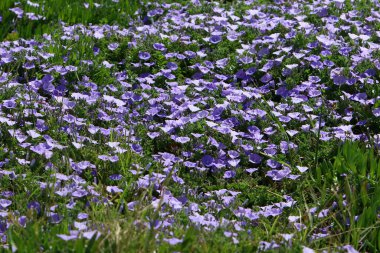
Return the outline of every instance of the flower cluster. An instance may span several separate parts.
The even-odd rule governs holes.
[[[291,242],[293,236],[306,228],[301,217],[288,214],[297,212],[298,197],[291,195],[297,182],[316,164],[318,147],[332,145],[341,141],[356,140],[379,147],[380,91],[378,87],[380,35],[376,28],[380,18],[380,12],[373,9],[366,13],[348,7],[344,1],[315,1],[310,4],[295,0],[290,4],[280,0],[271,5],[261,5],[249,0],[232,6],[193,1],[187,5],[175,4],[146,4],[147,12],[137,17],[126,27],[119,25],[62,25],[61,32],[37,39],[0,42],[0,235],[6,244],[6,231],[13,226],[26,226],[41,216],[46,216],[51,224],[60,224],[65,215],[74,216],[69,234],[56,234],[63,240],[98,237],[107,230],[87,214],[95,205],[117,210],[124,215],[142,208],[150,208],[158,214],[155,218],[141,217],[140,225],[160,231],[162,241],[175,246],[184,240],[174,236],[173,229],[182,225],[177,215],[185,214],[190,225],[210,231],[222,228],[225,236],[238,245],[240,235],[258,228],[263,221],[278,216],[288,218],[287,233],[275,242],[262,241],[258,247],[262,250],[272,249]],[[333,209],[334,205],[321,210],[318,206],[308,211],[310,215],[320,220]],[[311,240],[328,236],[334,228],[326,226],[309,235]],[[19,6],[8,10],[21,19],[24,14],[31,18],[44,18],[26,13]],[[250,194],[260,188],[274,195],[260,199]],[[16,202],[26,196],[29,200],[24,206]],[[14,185],[31,184],[30,188],[20,189]],[[351,246],[346,245],[347,252],[356,252]],[[303,252],[312,252],[306,246]]]

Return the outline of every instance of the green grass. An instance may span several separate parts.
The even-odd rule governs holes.
[[[33,1],[31,2],[39,4],[39,7],[28,5],[26,0],[16,1],[20,3],[18,6],[14,0],[2,0],[0,3],[0,14],[3,18],[0,28],[0,41],[5,39],[32,38],[35,36],[40,36],[45,33],[49,34],[59,27],[59,22],[63,22],[67,24],[91,24],[95,25],[99,24],[120,25],[125,25],[132,20],[130,18],[140,6],[138,0],[122,0],[115,2],[108,0],[101,0],[97,1],[89,0],[78,0],[74,1],[68,0],[51,0]],[[7,9],[19,6],[24,10],[24,16],[19,20],[16,15]],[[31,20],[26,17],[26,12],[31,12],[43,16],[44,20]],[[89,4],[88,8],[85,7],[85,3]],[[100,4],[100,7],[96,7],[96,4]]]

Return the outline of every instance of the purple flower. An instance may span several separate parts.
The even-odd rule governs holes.
[[[314,253],[316,252],[312,249],[305,246],[303,246],[302,253]]]
[[[266,251],[278,248],[281,247],[278,244],[273,241],[272,242],[260,241],[259,246],[259,251]]]
[[[266,83],[267,83],[272,80],[272,76],[268,73],[266,73],[260,80],[261,82]]]
[[[294,236],[294,234],[280,234],[283,238],[284,240],[288,242],[291,241],[291,240]]]
[[[8,228],[8,225],[6,221],[0,220],[0,235],[5,234]]]
[[[135,208],[139,202],[137,201],[134,201],[127,203],[128,210],[133,211],[134,211]]]
[[[109,179],[116,181],[118,181],[122,179],[123,178],[122,175],[118,174],[114,174],[108,177],[111,178]]]
[[[253,62],[253,58],[248,56],[245,56],[241,58],[240,57],[239,61],[244,64],[249,64]]]
[[[347,79],[347,78],[341,75],[336,75],[333,77],[333,81],[335,85],[342,85],[346,83]]]
[[[315,69],[322,69],[323,67],[323,63],[320,61],[315,61],[311,62],[310,66]]]
[[[142,145],[136,144],[132,144],[131,147],[133,151],[137,153],[141,153],[143,150],[141,146]]]
[[[184,144],[190,141],[190,138],[188,137],[177,137],[176,136],[175,141],[179,143]]]
[[[107,186],[106,188],[107,192],[115,194],[113,193],[121,193],[124,191],[116,186]]]
[[[372,112],[375,117],[380,117],[380,107],[378,108],[373,109],[373,111]]]
[[[57,234],[58,237],[65,241],[73,240],[78,239],[78,235],[76,234],[69,235],[61,234]]]
[[[17,7],[13,8],[10,8],[9,10],[17,15],[17,18],[22,18],[24,12],[21,8]]]
[[[77,163],[73,162],[70,162],[70,164],[73,169],[74,170],[78,172],[78,173],[82,173],[82,171],[86,170],[84,169],[90,168],[94,169],[96,168],[95,165],[92,164],[88,161],[82,161]]]
[[[267,160],[267,165],[271,168],[273,169],[281,167],[281,164],[276,161],[272,159],[268,159],[270,160]]]
[[[75,197],[80,198],[85,196],[88,195],[88,192],[82,189],[79,189],[75,191],[71,194],[74,198]]]
[[[164,238],[163,240],[171,245],[175,245],[183,242],[183,239],[173,238]]]
[[[168,62],[167,64],[167,68],[173,70],[174,70],[178,69],[178,65],[174,62]]]
[[[302,173],[306,172],[308,169],[308,167],[296,166],[298,170]]]
[[[108,45],[108,49],[112,51],[116,50],[119,46],[119,44],[117,43],[112,43]]]
[[[238,158],[236,157],[239,157],[240,154],[238,154],[240,153],[234,150],[230,150],[229,149],[228,154],[232,159]]]
[[[28,209],[33,209],[37,211],[37,213],[40,213],[41,211],[41,204],[40,206],[39,202],[35,201],[32,201],[28,203],[27,206]]]
[[[77,217],[79,220],[87,219],[88,218],[88,214],[84,213],[79,213]]]
[[[216,64],[218,68],[223,68],[221,69],[226,68],[224,67],[228,64],[229,58],[224,58],[219,60],[218,61],[217,59]]]
[[[321,95],[322,94],[321,91],[314,89],[310,89],[308,93],[309,97],[317,97]]]
[[[260,155],[256,154],[250,154],[249,157],[249,161],[252,163],[257,165],[261,163],[262,159],[262,157]]]
[[[232,167],[237,167],[238,163],[239,165],[240,159],[230,159],[232,160],[228,160],[228,164]]]
[[[52,212],[46,215],[49,217],[49,221],[54,224],[59,224],[63,219],[63,217],[56,213]]]
[[[41,136],[37,131],[33,130],[29,130],[25,132],[30,136],[30,137],[34,139],[40,137]]]
[[[4,209],[11,205],[12,203],[12,201],[5,199],[0,199],[0,207],[4,208]]]
[[[342,249],[345,249],[347,253],[359,253],[359,251],[355,250],[356,249],[352,246],[350,245],[346,245],[342,247],[344,248]]]
[[[0,194],[6,198],[10,198],[14,196],[14,193],[11,191],[4,191]]]
[[[21,216],[18,218],[18,222],[20,226],[25,227],[26,227],[27,217],[25,216]]]
[[[150,53],[146,52],[139,52],[139,59],[143,60],[145,61],[150,59],[151,57]]]
[[[16,107],[17,105],[16,101],[13,99],[9,100],[4,100],[2,106],[3,104],[3,107],[10,109],[12,109]]]
[[[279,170],[271,170],[266,173],[266,176],[268,176],[272,178],[272,180],[278,181],[289,176],[290,176],[290,169],[286,167],[285,169]]]
[[[164,44],[160,43],[154,43],[153,46],[153,48],[159,51],[165,51],[166,49]]]
[[[47,159],[51,158],[53,156],[52,147],[50,146],[46,143],[41,143],[36,146],[31,147],[30,150],[34,151],[35,152],[40,155],[44,155],[46,158]]]
[[[222,41],[222,37],[218,35],[213,35],[209,38],[209,42],[211,42],[213,44],[217,44]]]
[[[202,161],[203,165],[207,167],[208,167],[212,166],[214,162],[214,158],[213,157],[209,155],[205,155],[204,157],[203,155]]]
[[[89,231],[85,232],[82,234],[84,238],[89,239],[89,240],[95,237],[96,239],[100,237],[101,233],[99,231],[93,230],[94,231]]]
[[[236,176],[236,172],[231,170],[227,171],[225,171],[223,178],[228,179],[234,178]]]
[[[251,174],[259,169],[255,168],[248,168],[250,169],[246,169],[245,171],[250,174]]]
[[[103,155],[99,155],[98,158],[104,161],[116,162],[119,161],[119,157],[117,156],[111,156]]]
[[[318,35],[317,38],[317,40],[326,46],[328,46],[335,45],[336,43],[336,42],[325,35]]]

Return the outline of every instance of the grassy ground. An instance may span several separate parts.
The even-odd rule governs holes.
[[[0,39],[9,38],[7,39],[22,38],[31,38],[34,36],[40,36],[45,33],[49,34],[53,31],[59,28],[59,23],[63,22],[67,24],[104,24],[115,25],[113,24],[127,25],[130,20],[130,16],[133,15],[140,5],[138,1],[134,0],[128,1],[110,1],[106,0],[94,1],[77,0],[79,1],[61,0],[55,1],[51,0],[35,1],[37,2],[21,0],[18,5],[12,0],[5,0],[0,2],[0,14],[3,20],[0,30]],[[21,6],[24,13],[23,18],[18,19],[16,14],[9,11],[9,8],[15,8],[15,6]],[[26,13],[34,13],[34,17],[30,18]]]
[[[347,143],[339,151],[333,162],[324,162],[315,173],[309,173],[294,191],[299,193],[300,204],[290,212],[301,219],[306,228],[294,236],[291,240],[277,248],[274,252],[302,252],[305,246],[329,251],[333,248],[343,245],[351,245],[355,248],[376,249],[378,242],[380,225],[377,217],[372,214],[377,212],[379,204],[378,196],[380,189],[378,182],[380,163],[374,156],[373,151],[366,151],[357,144]],[[183,237],[183,242],[175,246],[157,241],[156,236],[161,235],[159,231],[135,224],[135,220],[140,220],[144,217],[153,217],[157,214],[150,210],[142,210],[120,214],[116,208],[99,208],[91,206],[86,209],[94,223],[93,226],[102,226],[98,229],[107,232],[97,240],[80,239],[67,242],[57,237],[56,234],[68,234],[71,224],[75,217],[66,217],[58,224],[50,225],[43,214],[28,214],[32,220],[26,227],[14,226],[8,233],[9,244],[17,247],[19,252],[37,252],[41,251],[58,252],[141,252],[171,252],[175,251],[188,252],[248,252],[257,251],[261,241],[266,240],[284,241],[281,234],[287,234],[294,233],[294,228],[285,225],[287,220],[280,217],[264,219],[248,233],[242,233],[239,238],[240,242],[236,244],[226,238],[224,229],[220,229],[210,232],[190,226],[176,227],[172,230],[176,236]],[[330,224],[335,224],[334,234],[310,241],[309,237]],[[318,205],[317,213],[326,209],[330,210],[326,216],[318,217],[309,214],[310,208]],[[174,219],[186,220],[186,214],[178,213]],[[365,178],[361,176],[366,171],[371,171],[373,178]],[[17,200],[18,205],[27,204],[21,200]],[[354,172],[349,168],[359,168]],[[332,203],[334,208],[330,209]],[[266,196],[257,196],[262,198]]]
[[[246,3],[234,1],[219,5],[190,3],[157,6],[127,1],[39,1],[37,6],[31,2],[3,0],[0,4],[1,25],[0,104],[0,239],[4,250],[22,252],[305,252],[312,249],[322,252],[375,252],[380,250],[380,202],[379,119],[378,50],[371,51],[368,58],[354,61],[367,42],[354,40],[347,30],[339,30],[338,44],[329,47],[330,54],[321,53],[327,48],[321,44],[314,46],[320,35],[326,35],[326,20],[311,10],[312,4],[299,3],[299,10],[306,16],[290,29],[283,22],[268,30],[237,23],[239,19],[253,25],[265,19],[275,22],[277,16],[294,21],[299,14],[292,14],[280,9],[293,5],[260,1]],[[329,15],[338,17],[342,14],[361,12],[357,19],[363,23],[356,26],[342,19],[334,23],[335,27],[347,25],[352,33],[359,34],[366,29],[377,30],[375,21],[369,29],[364,21],[378,6],[359,0],[354,6],[348,2],[340,9],[333,4],[327,5]],[[207,15],[216,15],[232,7],[236,17],[230,30],[241,32],[237,40],[206,41],[212,29],[225,31]],[[341,74],[355,78],[368,73],[363,80],[350,85],[336,85],[331,73],[338,67]],[[334,67],[315,68],[314,62],[280,50],[288,48],[294,53],[304,53],[307,57],[318,56],[320,60],[333,62]],[[190,15],[200,15],[193,23],[207,28],[193,29],[180,23]],[[308,34],[298,26],[311,23],[314,30]],[[38,20],[28,20],[27,11],[44,17]],[[22,18],[9,9],[18,6],[23,10]],[[282,39],[274,42],[266,36],[279,33]],[[379,38],[373,33],[368,42],[377,43]],[[218,67],[220,59],[228,59],[226,66]],[[274,82],[266,81],[262,78],[269,73]],[[155,14],[149,11],[161,8],[163,13]],[[190,51],[200,54],[183,58]],[[258,9],[262,14],[245,15]],[[249,44],[254,42],[258,45],[247,50]],[[345,54],[346,47],[352,47],[350,53]],[[291,73],[286,74],[285,68],[292,68]],[[281,95],[285,88],[289,95]],[[178,40],[169,35],[181,36]]]

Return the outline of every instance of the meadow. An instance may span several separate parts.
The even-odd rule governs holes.
[[[380,252],[380,2],[357,0],[290,1],[278,0],[183,1],[71,0],[0,0],[0,252],[314,252]]]

